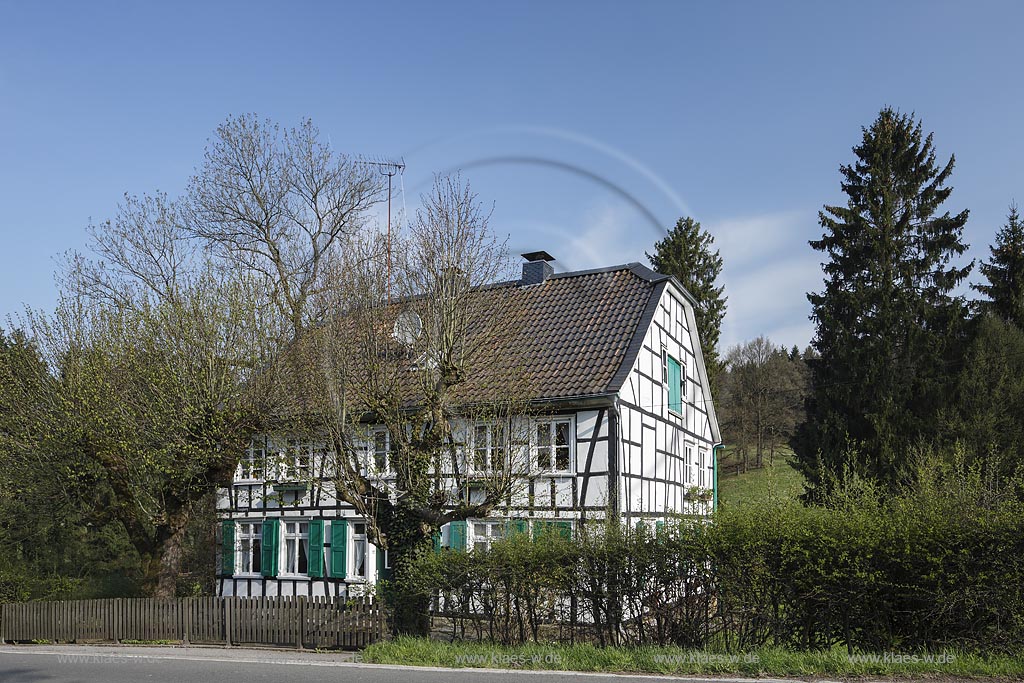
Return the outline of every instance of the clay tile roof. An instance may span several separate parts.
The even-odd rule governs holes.
[[[598,270],[569,272],[554,275],[542,283],[527,286],[514,281],[477,290],[473,316],[486,315],[495,310],[514,317],[514,324],[507,325],[506,332],[484,344],[487,350],[476,362],[478,366],[458,392],[464,400],[487,400],[501,394],[501,384],[513,375],[520,379],[533,400],[581,397],[617,391],[634,358],[656,307],[663,283],[668,279],[639,264],[629,264]],[[470,323],[470,336],[479,328]]]

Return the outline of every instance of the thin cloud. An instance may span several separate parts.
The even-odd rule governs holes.
[[[723,281],[729,301],[722,332],[723,349],[763,334],[776,343],[791,347],[794,343],[802,348],[809,342],[813,329],[808,319],[810,307],[805,294],[821,287],[821,273],[819,256],[806,243],[812,227],[816,222],[814,216],[805,212],[790,211],[781,213],[729,219],[704,225],[714,236],[723,259]]]

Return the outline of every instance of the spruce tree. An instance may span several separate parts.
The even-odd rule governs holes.
[[[1001,319],[1019,326],[1024,326],[1024,226],[1018,213],[1016,204],[1011,204],[1006,224],[998,231],[995,245],[990,246],[991,260],[980,265],[980,270],[989,283],[972,286],[988,298],[981,303],[981,309],[996,315]]]
[[[923,136],[920,121],[885,107],[869,128],[865,128],[853,164],[840,166],[847,206],[825,206],[819,217],[824,234],[810,246],[826,255],[824,292],[808,294],[817,331],[812,345],[821,357],[810,361],[813,388],[808,403],[808,420],[793,441],[799,466],[815,490],[826,490],[830,474],[840,474],[848,466],[867,478],[890,483],[910,480],[913,449],[934,438],[943,404],[949,400],[966,311],[964,300],[951,293],[971,269],[951,264],[967,248],[960,238],[969,213],[937,213],[953,189],[946,185],[954,167],[954,156],[944,166],[937,165],[932,135]]]
[[[646,253],[649,260],[656,272],[674,276],[696,299],[695,314],[701,349],[712,384],[716,386],[721,364],[718,349],[721,326],[726,310],[727,299],[724,295],[724,287],[717,282],[722,270],[723,261],[718,250],[713,248],[714,237],[690,217],[682,217],[663,239],[654,244],[654,254]]]

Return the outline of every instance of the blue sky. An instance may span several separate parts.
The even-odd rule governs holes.
[[[729,308],[722,337],[726,345],[762,334],[787,345],[808,343],[812,332],[805,292],[820,287],[819,256],[806,242],[821,235],[816,213],[824,203],[842,202],[837,166],[850,161],[861,131],[885,104],[916,113],[934,135],[940,157],[957,154],[949,211],[972,210],[966,233],[973,257],[983,257],[1013,198],[1024,202],[1024,138],[1021,134],[1024,4],[1010,2],[488,3],[264,3],[0,2],[0,315],[55,304],[54,258],[67,249],[83,248],[87,223],[112,216],[123,193],[180,192],[215,126],[229,115],[251,111],[289,125],[310,116],[340,151],[403,158],[409,164],[395,201],[411,210],[435,172],[461,168],[483,200],[496,203],[492,223],[516,250],[547,249],[565,270],[642,260],[656,239],[685,212],[713,232],[724,257]]]

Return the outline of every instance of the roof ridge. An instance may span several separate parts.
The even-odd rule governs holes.
[[[562,272],[552,274],[548,279],[558,279],[608,273],[622,271],[630,271],[639,278],[647,281],[653,283],[659,282],[670,277],[656,272],[638,262],[630,262],[621,264],[597,268]]]

